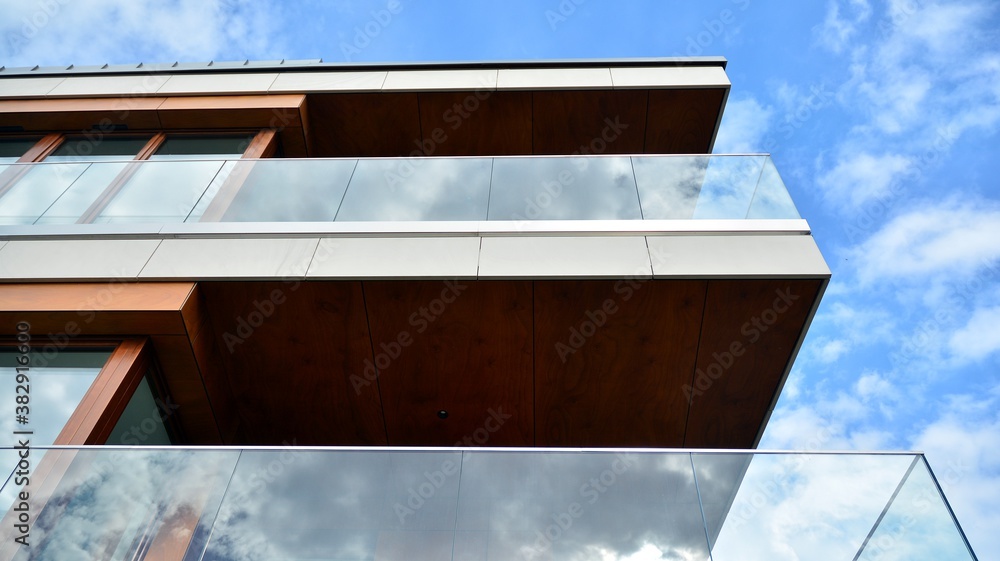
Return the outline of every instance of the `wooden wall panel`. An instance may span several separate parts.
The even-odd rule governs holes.
[[[315,94],[309,96],[309,110],[312,157],[363,156],[406,156],[418,149],[423,136],[420,129],[417,93],[393,93],[389,94]]]
[[[696,372],[691,382],[691,402],[684,447],[746,448],[754,445],[795,347],[817,296],[822,281],[809,279],[709,280]]]
[[[300,94],[282,95],[211,96],[199,97],[173,97],[165,98],[157,110],[162,127],[169,129],[239,128],[243,127],[258,128],[302,127],[302,120],[300,110],[305,103],[305,96]]]
[[[536,444],[540,446],[627,446],[672,447],[682,445],[688,405],[680,389],[691,377],[698,340],[705,289],[705,281],[636,281],[589,280],[583,281],[535,281]]]
[[[223,443],[233,445],[240,421],[232,391],[208,311],[204,304],[202,290],[197,286],[181,311],[192,353],[204,384],[204,388]]]
[[[0,284],[0,334],[7,333],[12,334],[16,322],[24,320],[31,322],[33,333],[55,333],[57,338],[96,335],[139,335],[184,333],[183,321],[178,312],[193,288],[194,283],[115,283],[37,284]]]
[[[197,360],[187,335],[162,335],[152,337],[152,342],[164,374],[164,380],[168,393],[179,407],[176,412],[177,418],[187,440],[193,444],[224,444],[206,389],[206,384],[202,379]]]
[[[365,359],[372,357],[360,282],[303,283],[267,282],[215,282],[199,284],[209,306],[212,325],[241,419],[240,429],[248,444],[275,445],[294,442],[299,445],[373,445],[386,443],[378,391],[355,392],[350,376],[363,374]]]
[[[531,121],[531,92],[468,91],[464,92],[436,92],[419,94],[419,102],[422,132],[424,140],[433,142],[434,156],[465,155],[519,155],[532,153]]]
[[[690,89],[653,90],[649,91],[649,105],[645,135],[645,152],[652,154],[704,154],[710,151],[716,124],[722,112],[726,89]]]
[[[643,152],[646,121],[647,91],[642,90],[596,91],[541,91],[533,93],[533,154],[562,154],[580,153],[582,146],[587,153],[619,154]]]
[[[156,109],[166,99],[161,97],[95,98],[14,100],[0,100],[0,126],[20,126],[26,131],[88,131],[95,125],[104,125],[97,130],[109,131],[111,126],[124,125],[133,130],[151,130],[160,128],[160,121]]]
[[[364,282],[372,334],[372,342],[379,367],[378,387],[366,388],[372,391],[381,390],[389,445],[431,445],[450,446],[469,438],[467,445],[524,446],[533,444],[531,284],[524,281],[487,281],[452,283],[448,281]],[[448,419],[442,419],[436,415],[439,410],[449,411]],[[402,340],[411,343],[394,347]]]

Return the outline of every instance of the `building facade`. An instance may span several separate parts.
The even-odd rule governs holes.
[[[711,155],[730,86],[723,58],[358,66],[305,61],[6,69],[0,73],[0,326],[11,475],[4,489],[4,559],[503,559],[783,558],[819,548],[832,558],[909,559],[916,550],[947,558],[974,558],[921,454],[776,454],[754,451],[831,274],[768,155]],[[811,491],[829,501],[797,517]],[[853,493],[837,475],[857,474]]]

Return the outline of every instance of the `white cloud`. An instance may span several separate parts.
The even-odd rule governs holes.
[[[902,155],[890,153],[875,154],[865,151],[854,151],[849,149],[840,155],[835,166],[820,176],[817,180],[818,185],[823,189],[828,199],[845,207],[858,208],[868,201],[888,195],[890,189],[911,167],[911,159]]]
[[[1000,306],[976,309],[966,325],[953,333],[949,340],[950,349],[960,361],[979,361],[1000,349]]]
[[[855,391],[863,400],[868,401],[875,399],[897,401],[899,398],[898,391],[891,382],[876,372],[869,372],[860,377],[855,385]]]
[[[844,339],[835,339],[831,340],[827,339],[813,345],[817,359],[823,363],[831,363],[836,361],[849,350],[850,346],[848,341]]]
[[[851,260],[858,268],[858,275],[863,284],[892,279],[901,279],[916,282],[925,281],[927,275],[968,275],[983,264],[1000,256],[1000,248],[995,241],[1000,238],[1000,206],[986,202],[960,201],[954,200],[918,207],[893,218],[867,240],[851,251]]]
[[[0,29],[0,53],[8,66],[88,64],[146,62],[201,61],[220,59],[263,59],[284,57],[276,29],[281,19],[281,5],[240,0],[177,0],[169,3],[156,0],[38,0],[31,2],[0,0],[0,12],[5,14]]]
[[[841,2],[834,0],[829,2],[826,17],[823,23],[816,27],[813,31],[819,43],[836,53],[842,52],[857,35],[857,25],[868,20],[871,15],[872,9],[867,0],[851,0],[847,2]],[[842,16],[842,11],[847,13]]]
[[[753,97],[748,97],[738,100],[731,100],[727,103],[716,141],[714,153],[750,153],[759,152],[763,149],[764,139],[769,130],[774,112],[772,107],[763,105]]]

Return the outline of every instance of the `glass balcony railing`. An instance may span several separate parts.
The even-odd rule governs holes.
[[[505,559],[604,560],[682,559],[687,560],[947,560],[975,559],[922,454],[872,454],[619,450],[570,451],[545,449],[113,448],[65,448],[33,452],[30,484],[27,488],[9,478],[1,493],[7,515],[0,530],[5,547],[16,543],[18,513],[29,512],[31,547],[10,550],[10,559],[174,559],[215,561],[268,559],[469,560]],[[28,489],[30,500],[15,496]]]
[[[604,220],[743,219],[795,219],[800,217],[769,155],[732,156],[698,156],[480,157],[399,159],[307,159],[81,162],[0,165],[0,225],[110,223],[284,222]]]

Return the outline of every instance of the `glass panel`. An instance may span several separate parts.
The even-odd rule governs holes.
[[[734,157],[720,156],[709,158],[709,163],[705,173],[705,179],[700,192],[693,219],[742,219],[747,216],[754,190],[760,178],[765,156],[754,156]]]
[[[200,136],[169,136],[149,159],[154,160],[165,160],[178,159],[182,160],[239,158],[246,150],[255,135]]]
[[[184,561],[224,561],[250,559],[380,559],[489,561],[495,559],[636,561],[649,559],[765,561],[871,559],[972,559],[922,458],[914,455],[701,453],[612,451],[332,450],[290,448],[262,450],[85,448],[78,450],[48,450],[32,467],[49,473],[56,490],[43,506],[34,492],[31,559],[112,559],[150,559],[158,544],[175,537],[182,546],[190,535]],[[9,482],[2,492],[12,494],[17,486]],[[14,559],[26,559],[28,548],[22,548]],[[699,503],[711,529],[705,530]]]
[[[132,160],[148,142],[151,137],[134,137],[104,136],[97,132],[95,136],[87,137],[71,137],[66,139],[50,154],[45,158],[45,162],[87,162],[117,160]]]
[[[110,356],[112,349],[97,349],[36,352],[31,353],[28,373],[30,397],[28,423],[20,425],[14,414],[18,351],[9,347],[0,347],[0,402],[10,408],[11,414],[0,417],[0,433],[10,436],[16,430],[33,430],[30,440],[32,447],[51,445],[63,428]],[[0,471],[5,472],[17,464],[18,456],[13,449],[0,450]],[[14,497],[6,489],[0,496],[0,511],[6,511]]]
[[[71,224],[76,222],[125,168],[128,164],[124,162],[103,162],[90,165],[73,183],[68,189],[61,194],[35,222],[37,224]]]
[[[705,503],[710,536],[714,538],[712,552],[714,561],[757,560],[780,561],[801,559],[839,561],[853,558],[907,470],[914,455],[847,455],[755,454],[740,481],[733,475],[738,474],[742,459],[726,454],[693,454],[695,466]],[[714,505],[726,504],[724,498],[731,493],[735,497],[726,509]],[[733,484],[740,486],[733,492]]]
[[[31,164],[29,170],[0,199],[0,224],[33,224],[88,168],[89,164],[77,163],[79,164]],[[11,168],[26,166],[30,164],[19,164]]]
[[[168,550],[169,544],[184,543],[185,538],[201,522],[211,523],[240,451],[184,450],[86,450],[48,450],[43,457],[36,449],[35,471],[53,470],[48,477],[59,477],[57,487],[44,504],[39,504],[38,493],[33,493],[32,513],[35,517],[30,529],[30,547],[18,547],[13,560],[58,561],[65,559],[97,559],[119,561],[131,561],[154,557],[152,544]],[[68,464],[64,474],[60,464]]]
[[[788,219],[801,218],[771,158],[767,156],[753,199],[747,218],[754,219]]]
[[[275,453],[245,451],[224,500],[204,560],[223,561],[252,558],[397,559],[427,560],[448,559],[595,559],[658,558],[708,559],[708,553],[688,454],[538,453],[472,452],[460,452],[324,452],[292,450],[280,460]]]
[[[99,223],[114,222],[145,222],[158,223],[183,222],[220,172],[224,161],[193,161],[175,162],[167,161],[135,163],[138,169],[121,190],[109,203],[95,221]]]
[[[631,161],[628,157],[558,158],[536,158],[496,158],[490,197],[489,220],[585,220],[608,219],[642,219]]]
[[[212,180],[207,188],[199,197],[194,207],[188,215],[185,221],[190,222],[196,222],[200,221],[203,215],[218,192],[238,166],[239,160],[230,160],[224,162],[220,170]]]
[[[691,219],[701,191],[709,161],[709,157],[632,157],[644,219]]]
[[[356,164],[357,160],[259,160],[241,163],[239,167],[246,167],[249,175],[221,221],[334,221]]]
[[[668,559],[707,560],[709,556],[689,454],[621,453],[537,453],[467,452],[463,470],[457,530],[478,547],[465,559]]]
[[[205,555],[204,560],[283,559],[343,559],[406,558],[413,560],[449,558],[454,528],[460,452],[335,452],[291,450],[280,454],[258,451],[247,451],[243,453],[223,503]]]
[[[917,462],[879,523],[856,559],[860,561],[911,561],[970,560],[974,559],[928,470],[925,461],[917,457]]]
[[[112,445],[168,445],[173,443],[163,420],[173,412],[164,402],[155,397],[147,374],[136,389],[106,442]]]
[[[16,138],[0,138],[0,164],[14,163],[40,140],[42,137],[20,137]]]
[[[485,220],[489,203],[491,159],[475,158],[456,159],[384,159],[360,160],[351,180],[336,220],[343,221]]]

